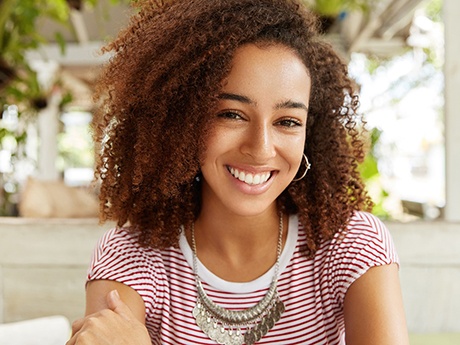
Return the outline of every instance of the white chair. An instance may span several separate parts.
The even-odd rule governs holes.
[[[0,324],[0,345],[64,345],[70,337],[71,331],[70,321],[64,316],[53,316],[29,320]]]

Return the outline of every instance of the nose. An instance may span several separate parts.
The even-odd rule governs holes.
[[[261,123],[252,123],[248,128],[246,132],[245,139],[242,145],[241,149],[243,153],[247,155],[252,157],[256,162],[264,163],[268,160],[276,155],[275,140],[273,130],[269,124]]]

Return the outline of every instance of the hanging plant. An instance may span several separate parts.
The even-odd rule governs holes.
[[[10,81],[14,79],[15,75],[14,69],[10,66],[8,64],[4,59],[0,57],[0,92],[8,85]]]
[[[37,20],[42,17],[50,18],[65,24],[68,18],[69,9],[65,0],[0,0],[0,110],[2,117],[2,122],[0,128],[0,150],[9,157],[9,166],[3,166],[0,178],[0,216],[16,216],[16,210],[18,182],[15,172],[16,163],[29,161],[25,149],[27,138],[27,125],[36,118],[37,112],[47,106],[47,91],[40,88],[35,71],[30,68],[25,56],[26,51],[38,48],[41,44],[45,43],[45,39],[37,31]]]
[[[47,107],[47,102],[50,90],[43,90],[38,82],[36,73],[25,58],[27,51],[37,49],[47,42],[37,29],[38,21],[47,18],[70,27],[69,15],[71,10],[81,10],[84,5],[95,6],[100,0],[0,0],[0,120],[8,107],[18,107],[16,128],[5,126],[4,118],[0,123],[0,151],[5,150],[4,142],[16,142],[13,149],[7,151],[11,156],[11,164],[13,171],[16,162],[23,159],[24,149],[27,139],[27,125],[34,121],[39,111]],[[15,193],[14,185],[17,184],[14,171],[5,172],[0,173],[0,216],[14,215]],[[61,33],[55,32],[55,40],[61,47],[61,51],[65,52],[65,42]],[[63,98],[60,106],[72,99],[72,95],[66,93]],[[129,2],[129,0],[110,0],[110,4]]]
[[[82,8],[82,0],[67,0],[67,2],[70,8],[80,11]]]

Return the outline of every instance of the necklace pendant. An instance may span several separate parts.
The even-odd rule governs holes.
[[[269,332],[280,318],[285,309],[283,302],[279,299],[277,288],[279,261],[282,245],[283,224],[282,213],[280,213],[279,232],[277,250],[277,260],[275,264],[275,274],[266,295],[257,304],[250,308],[243,310],[232,310],[219,306],[208,297],[198,276],[196,246],[194,234],[194,222],[191,227],[192,237],[193,267],[197,291],[197,302],[191,313],[195,319],[197,326],[212,340],[222,345],[252,345],[257,342]],[[244,334],[240,330],[243,325],[245,329]]]
[[[193,309],[192,313],[195,319],[197,319],[197,317],[201,311],[200,305],[197,303]]]
[[[230,329],[226,329],[224,325],[217,320],[206,312],[198,302],[194,308],[192,312],[198,327],[211,339],[222,345],[243,345],[244,341],[244,337],[239,330]]]
[[[261,318],[260,322],[250,329],[247,330],[245,334],[244,339],[246,345],[252,345],[258,341],[267,334],[270,329],[274,327],[275,323],[281,318],[281,316],[285,309],[284,303],[280,300],[277,300],[268,312]]]

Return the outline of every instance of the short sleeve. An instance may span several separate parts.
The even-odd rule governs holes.
[[[399,265],[399,259],[391,235],[386,227],[380,219],[373,215],[365,212],[357,212],[351,219],[345,232],[339,233],[330,244],[329,253],[330,253],[329,264],[332,279],[331,283],[337,299],[340,304],[342,304],[346,293],[351,284],[364,274],[370,268],[395,263]]]
[[[161,260],[155,257],[155,253],[151,250],[141,247],[137,241],[135,236],[124,229],[111,229],[104,234],[99,240],[93,253],[87,274],[87,281],[98,280],[110,280],[125,284],[136,290],[143,299],[147,308],[152,308],[155,303],[156,289],[155,278],[161,269]]]

